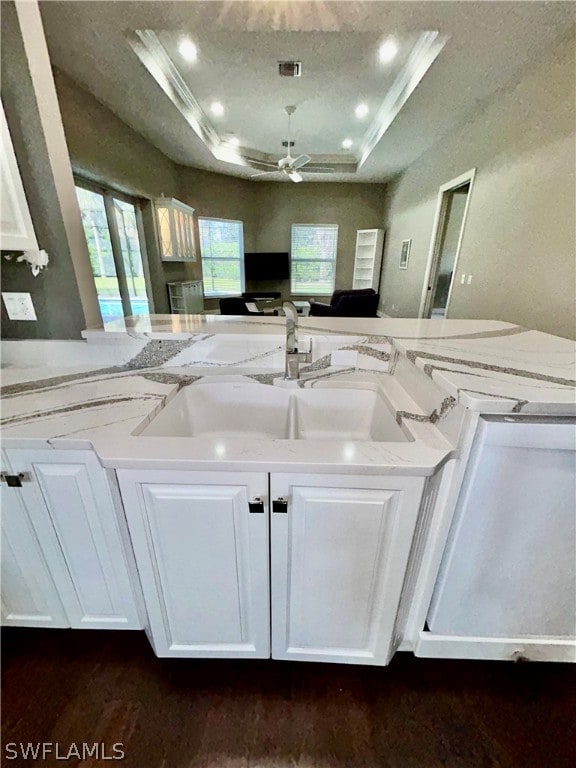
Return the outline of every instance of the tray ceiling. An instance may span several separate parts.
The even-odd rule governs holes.
[[[479,107],[480,102],[512,80],[527,63],[543,53],[573,22],[573,10],[568,3],[402,2],[76,2],[40,3],[52,61],[175,162],[249,178],[260,161],[276,161],[285,154],[286,124],[285,105],[297,106],[292,122],[293,154],[311,154],[314,163],[333,166],[337,173],[317,180],[384,181],[408,165]],[[279,77],[278,62],[282,60],[302,61],[301,78]],[[379,60],[380,45],[392,40],[398,51],[387,61]],[[190,61],[178,50],[183,40],[193,43],[197,56]],[[354,109],[364,104],[369,113],[359,118]],[[223,107],[221,115],[212,113],[215,102]]]

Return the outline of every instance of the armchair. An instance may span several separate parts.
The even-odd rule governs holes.
[[[377,317],[376,311],[379,301],[379,294],[371,289],[347,290],[337,290],[333,293],[329,304],[314,301],[310,302],[310,316],[356,317]]]
[[[262,315],[265,313],[261,311],[256,312],[250,311],[246,303],[246,299],[242,297],[227,297],[225,298],[221,298],[219,302],[220,312],[223,315]]]

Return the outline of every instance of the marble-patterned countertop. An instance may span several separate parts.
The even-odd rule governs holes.
[[[383,386],[398,420],[414,439],[398,443],[329,441],[174,438],[143,437],[137,434],[179,390],[209,375],[239,375],[268,386],[282,371],[285,320],[273,317],[244,318],[209,316],[154,316],[125,323],[125,329],[92,331],[87,342],[4,342],[1,435],[5,447],[95,448],[104,466],[114,467],[147,466],[189,469],[237,469],[240,465],[255,470],[361,473],[430,474],[455,451],[434,425],[458,405],[479,412],[576,415],[575,386],[576,348],[574,342],[501,322],[455,320],[437,321],[351,318],[301,318],[299,334],[305,345],[311,337],[315,347],[314,363],[303,367],[303,386]],[[439,395],[429,413],[418,406],[393,373],[398,357],[404,357],[431,380],[430,386]],[[345,355],[354,355],[353,365]]]
[[[576,415],[576,342],[501,321],[471,320],[427,320],[419,319],[302,317],[299,324],[301,335],[353,335],[385,340],[431,378],[438,387],[468,409],[488,413],[513,412]],[[210,315],[152,315],[122,319],[105,324],[102,328],[85,331],[86,338],[95,340],[131,337],[135,339],[190,338],[197,334],[283,334],[285,321],[282,317],[241,317]]]

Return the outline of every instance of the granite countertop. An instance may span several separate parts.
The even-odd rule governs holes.
[[[123,331],[116,326],[89,332],[88,342],[6,342],[1,435],[6,447],[22,447],[83,448],[94,446],[104,466],[125,467],[152,463],[158,467],[238,469],[239,463],[249,469],[274,469],[281,471],[394,472],[398,474],[429,474],[455,451],[432,425],[456,404],[475,411],[576,415],[575,386],[576,348],[574,342],[498,321],[435,321],[351,318],[301,318],[300,338],[315,337],[315,363],[303,367],[303,385],[385,386],[397,418],[416,440],[407,443],[329,442],[280,440],[262,441],[140,437],[136,434],[182,386],[191,386],[205,375],[237,375],[267,385],[279,374],[283,362],[284,318],[244,318],[209,316],[156,316],[127,320]],[[430,378],[444,405],[426,414],[387,372],[399,354]],[[356,353],[358,362],[352,366],[333,367],[330,355],[335,349]],[[31,355],[38,367],[29,367]]]

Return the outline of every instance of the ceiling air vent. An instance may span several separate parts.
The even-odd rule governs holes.
[[[279,75],[283,77],[301,77],[302,65],[300,61],[278,61]]]

